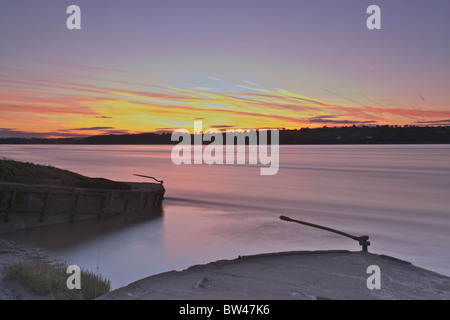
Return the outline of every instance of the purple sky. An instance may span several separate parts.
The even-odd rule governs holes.
[[[221,93],[224,89],[213,79],[230,79],[254,84],[268,92],[285,91],[332,106],[341,107],[315,113],[283,114],[287,120],[278,119],[280,126],[300,126],[315,117],[323,121],[323,114],[343,123],[371,121],[378,123],[438,123],[450,119],[450,18],[450,0],[368,1],[344,0],[313,1],[289,0],[205,0],[55,1],[46,0],[32,1],[3,1],[0,5],[0,87],[9,90],[0,94],[0,126],[6,130],[25,131],[29,124],[24,118],[38,117],[47,126],[32,128],[33,133],[84,127],[110,127],[116,130],[144,131],[142,123],[133,128],[125,117],[113,123],[108,118],[119,119],[119,112],[108,113],[100,106],[77,100],[84,95],[90,102],[94,97],[86,87],[101,88],[104,101],[117,101],[105,94],[119,90],[134,92],[160,86],[158,93],[171,90],[173,95],[195,82],[197,91],[213,87]],[[96,121],[68,113],[66,117],[55,116],[55,108],[39,109],[40,104],[32,101],[43,92],[56,93],[61,100],[65,94],[69,102],[75,96],[73,92],[54,87],[54,83],[83,85],[83,90],[76,88],[76,109],[86,105],[86,115],[95,115]],[[65,27],[67,7],[72,4],[80,5],[82,12],[82,30],[70,31]],[[382,30],[366,29],[366,8],[372,4],[380,5],[382,12]],[[245,125],[262,125],[245,119],[246,105],[233,105],[237,112],[231,117],[210,125],[225,125],[241,116]],[[193,114],[180,118],[176,110],[158,123],[153,119],[148,127],[154,129],[170,121],[190,123]],[[30,97],[20,102],[14,94]],[[304,121],[290,121],[288,117],[297,117]],[[218,104],[218,99],[210,97],[211,104]],[[125,109],[132,110],[134,105],[124,104]],[[272,111],[262,110],[256,111],[270,115]],[[153,101],[145,100],[149,107],[153,107]],[[196,104],[189,104],[189,108],[199,108]],[[227,84],[227,90],[232,90],[233,84]],[[173,97],[174,103],[182,103]],[[11,109],[17,105],[17,112]]]

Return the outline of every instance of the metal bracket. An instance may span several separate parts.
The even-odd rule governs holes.
[[[149,176],[142,175],[138,174],[134,174],[134,176],[144,177],[145,178],[149,178],[154,180],[160,183],[161,183],[161,185],[163,184],[163,180],[159,180],[153,177]]]
[[[341,231],[326,227],[306,222],[298,220],[292,219],[289,217],[284,216],[280,216],[279,218],[284,221],[293,222],[324,230],[342,235],[343,236],[350,238],[359,242],[359,245],[363,246],[362,247],[362,252],[368,252],[368,247],[370,244],[369,240],[369,236],[365,235],[361,236],[356,236],[345,233]]]

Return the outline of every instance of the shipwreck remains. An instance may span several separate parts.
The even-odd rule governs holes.
[[[124,215],[140,215],[157,216],[162,213],[162,202],[165,190],[161,183],[120,182],[120,188],[104,188],[76,187],[60,185],[59,181],[50,179],[25,179],[19,182],[0,181],[0,233],[8,232],[37,226],[75,221],[93,218],[123,214]]]

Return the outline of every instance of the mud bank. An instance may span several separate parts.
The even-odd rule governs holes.
[[[183,271],[172,271],[152,276],[135,282],[125,287],[117,289],[99,298],[103,300],[111,299],[122,300],[212,300],[216,299],[269,300],[309,300],[313,299],[362,300],[409,300],[413,299],[422,300],[450,299],[450,278],[428,270],[417,267],[408,262],[387,256],[364,252],[336,251],[315,251],[311,252],[283,252],[240,257],[233,260],[222,260],[203,265],[193,266]],[[367,280],[371,275],[367,273],[367,268],[373,264],[380,268],[381,289],[368,289]]]
[[[0,239],[0,300],[51,300],[55,298],[50,295],[44,296],[36,295],[29,290],[25,286],[13,281],[8,281],[3,279],[3,268],[6,264],[18,261],[32,261],[38,259],[50,262],[58,262],[50,257],[46,252],[41,249],[22,246],[11,240]]]

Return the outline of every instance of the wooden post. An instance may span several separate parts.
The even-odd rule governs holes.
[[[105,214],[106,209],[107,205],[107,197],[104,193],[102,196],[102,200],[101,211],[99,212],[98,217],[100,217],[100,216]]]
[[[150,203],[153,195],[151,195],[153,194],[149,192],[144,205],[144,210],[149,211],[148,209],[150,208],[151,210],[151,206]]]
[[[17,192],[18,191],[14,190],[9,202],[8,208],[7,210],[4,218],[4,222],[8,222],[9,221],[9,217],[13,209],[14,204]]]
[[[42,223],[44,220],[44,216],[48,208],[49,201],[51,194],[50,192],[46,193],[45,194],[45,198],[44,202],[43,209],[40,216],[39,221],[40,222]]]
[[[112,214],[113,214],[113,203],[115,195],[114,191],[112,191],[110,192],[109,207],[109,213]]]
[[[82,201],[82,195],[79,193],[77,193],[76,196],[76,200],[74,209],[71,213],[70,218],[70,222],[73,222],[75,220],[75,216],[78,212],[79,210],[80,204]]]
[[[128,215],[129,205],[129,201],[128,196],[125,201],[126,201],[125,204],[125,215]]]

